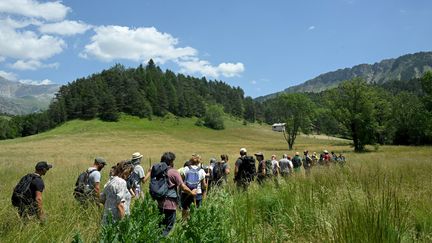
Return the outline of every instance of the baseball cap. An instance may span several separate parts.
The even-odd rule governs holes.
[[[49,164],[45,161],[41,161],[37,163],[35,167],[36,170],[44,170],[42,169],[50,170],[48,169],[52,168],[52,164]]]
[[[95,159],[95,163],[100,164],[106,165],[106,160],[104,158],[100,157],[96,157]]]

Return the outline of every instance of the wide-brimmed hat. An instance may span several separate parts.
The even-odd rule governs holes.
[[[328,153],[328,151],[326,150],[322,151],[325,153]]]
[[[246,153],[247,152],[246,148],[242,148],[241,147],[240,152],[242,152]]]
[[[262,152],[258,152],[253,155],[257,156],[263,156],[263,153]]]
[[[144,156],[138,152],[136,152],[132,154],[132,160],[140,159]]]

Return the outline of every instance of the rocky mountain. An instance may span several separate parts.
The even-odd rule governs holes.
[[[0,113],[16,115],[26,114],[46,109],[54,95],[59,89],[60,85],[56,84],[44,85],[35,85],[25,84],[8,80],[0,76]]]
[[[342,82],[357,77],[363,77],[367,82],[381,84],[393,80],[408,80],[421,77],[423,73],[429,70],[432,70],[432,52],[419,52],[419,53],[404,55],[395,59],[388,59],[372,64],[361,64],[350,68],[346,68],[322,74],[301,84],[290,87],[280,92],[258,97],[257,100],[264,100],[275,96],[280,93],[318,92],[335,87]]]

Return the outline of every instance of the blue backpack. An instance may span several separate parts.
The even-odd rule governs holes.
[[[188,166],[189,170],[185,173],[185,183],[188,187],[188,188],[192,190],[197,188],[200,182],[199,177],[199,172],[200,168],[195,168],[197,169],[192,168],[192,166]]]

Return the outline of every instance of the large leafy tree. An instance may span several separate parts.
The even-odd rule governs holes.
[[[351,80],[343,82],[338,88],[329,92],[332,108],[336,118],[345,128],[349,130],[353,141],[355,151],[358,152],[365,151],[365,144],[372,144],[376,142],[375,136],[377,132],[378,125],[376,119],[376,108],[374,104],[377,96],[371,86],[369,86],[362,78],[355,78]]]
[[[285,123],[285,129],[283,133],[285,139],[288,145],[288,149],[292,151],[296,138],[300,131],[304,133],[309,133],[311,127],[312,121],[314,114],[314,104],[308,97],[303,94],[283,94],[265,104],[267,108],[266,116],[268,121],[275,122],[281,122]]]

